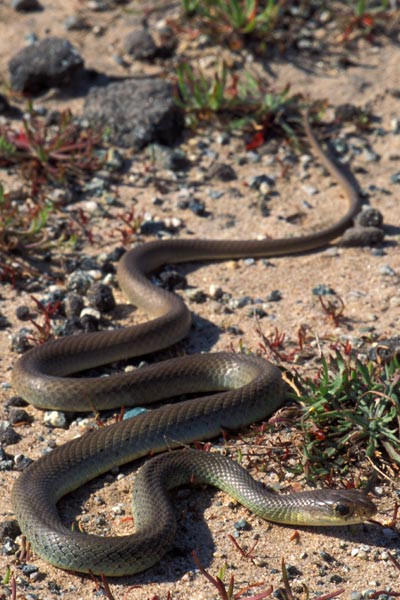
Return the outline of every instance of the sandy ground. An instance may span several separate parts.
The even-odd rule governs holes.
[[[323,250],[302,256],[273,258],[269,267],[260,260],[251,265],[243,261],[178,268],[188,277],[189,285],[209,293],[210,285],[218,285],[235,299],[245,296],[264,299],[274,290],[282,292],[280,302],[263,302],[267,316],[259,322],[265,335],[271,336],[276,328],[294,342],[301,324],[327,348],[329,343],[357,339],[372,330],[381,341],[398,333],[400,318],[399,188],[390,179],[398,170],[400,133],[393,131],[393,119],[400,119],[400,51],[398,45],[383,40],[379,47],[360,41],[352,56],[354,65],[345,70],[336,70],[332,62],[307,69],[282,61],[269,63],[270,83],[279,88],[290,82],[292,92],[301,92],[313,99],[327,98],[332,106],[347,102],[370,109],[380,119],[376,129],[356,139],[362,151],[351,159],[351,167],[372,205],[383,213],[387,237],[382,256],[366,248]],[[210,490],[182,490],[175,496],[180,525],[176,546],[159,565],[142,574],[109,582],[115,598],[137,600],[165,599],[182,600],[212,600],[219,595],[194,565],[191,553],[194,549],[209,572],[215,576],[226,565],[225,583],[234,574],[236,593],[250,584],[263,583],[251,593],[282,586],[281,559],[293,568],[291,582],[295,596],[301,598],[306,585],[312,597],[343,589],[342,597],[357,600],[356,592],[384,590],[400,593],[399,573],[387,554],[396,555],[400,539],[396,531],[374,525],[314,531],[305,528],[295,537],[293,528],[267,524],[231,502],[227,495]],[[148,212],[155,218],[179,217],[183,223],[183,236],[208,237],[285,236],[320,228],[345,211],[344,196],[313,160],[306,179],[301,180],[302,170],[298,163],[283,176],[279,165],[237,164],[236,156],[243,152],[243,140],[235,136],[225,148],[218,143],[218,132],[212,131],[193,140],[207,139],[220,160],[234,165],[239,179],[228,184],[213,181],[197,189],[195,197],[204,201],[212,216],[203,219],[178,208],[179,195],[175,189],[163,196],[162,207],[152,203],[159,192],[153,185],[141,186],[140,176],[145,159],[139,154],[133,164],[137,185],[125,173],[118,185],[119,200],[127,211],[135,197],[138,211]],[[88,67],[114,75],[127,75],[114,59],[124,35],[140,20],[140,11],[124,14],[119,8],[101,13],[82,7],[82,3],[48,1],[41,12],[22,15],[1,4],[0,9],[0,75],[7,81],[7,61],[24,43],[26,33],[67,36],[78,49]],[[61,503],[67,520],[79,516],[87,531],[126,533],[132,528],[129,521],[131,480],[134,469],[121,469],[120,474],[107,475]],[[189,305],[197,315],[191,337],[183,346],[186,351],[239,349],[240,342],[255,351],[261,339],[249,307],[238,308],[231,314],[222,313],[215,302]],[[35,556],[29,561],[39,568],[33,576],[21,574],[14,555],[1,555],[0,576],[10,565],[17,578],[17,598],[76,600],[101,596],[91,578],[57,570]],[[11,381],[11,370],[17,355],[10,350],[10,338],[21,326],[15,315],[16,306],[27,304],[34,310],[29,292],[2,284],[0,309],[11,325],[0,331],[0,397],[5,403],[13,393],[6,384]],[[6,449],[13,455],[22,453],[36,459],[53,439],[59,445],[81,433],[83,426],[51,430],[44,425],[41,411],[28,407],[33,423],[18,428],[22,441]],[[262,444],[251,436],[228,442],[233,456],[239,446],[245,457],[260,453],[270,455],[273,446],[292,447],[294,457],[300,454],[300,442],[288,428],[262,438]],[[311,289],[322,284],[333,287],[345,303],[345,319],[336,325],[327,318]],[[276,177],[276,194],[269,202],[270,216],[261,218],[257,193],[246,185],[250,176],[265,172]],[[111,224],[95,214],[90,221],[96,243],[81,250],[89,255],[109,251],[121,244],[112,235]],[[396,486],[382,480],[378,499],[380,523],[390,519],[396,496]],[[13,518],[9,495],[18,471],[3,471],[0,476],[2,503],[0,509],[1,520]],[[81,110],[83,98],[54,93],[36,101],[43,106]],[[88,17],[91,29],[83,32],[64,32],[63,18],[79,9]],[[243,518],[251,525],[248,531],[242,531],[236,541],[247,550],[257,541],[253,558],[241,556],[228,537],[236,532],[234,525]],[[264,474],[252,472],[271,484],[276,483],[279,463],[275,458]],[[18,186],[17,175],[3,172],[0,176],[11,189]],[[118,325],[142,319],[134,312],[124,319],[116,312]],[[205,157],[192,169],[192,176],[209,168]],[[287,472],[280,483],[285,491],[295,483]],[[380,159],[370,162],[366,157],[366,143]],[[209,198],[209,189],[225,192],[218,200]],[[131,70],[157,72],[157,68],[134,65]],[[189,154],[195,145],[192,138],[182,146]],[[315,186],[317,193],[309,197],[306,186]],[[102,36],[92,32],[95,26],[104,28]],[[116,290],[117,302],[124,304],[123,296]],[[236,336],[231,328],[240,326],[241,334]],[[0,597],[10,597],[5,585]],[[234,226],[226,228],[233,215]],[[342,130],[350,135],[350,126]]]

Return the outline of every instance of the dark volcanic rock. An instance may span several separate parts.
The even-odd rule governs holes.
[[[9,62],[9,67],[11,85],[14,90],[27,93],[38,93],[52,87],[64,85],[70,81],[74,73],[83,67],[83,60],[68,40],[54,37],[50,37],[42,41],[29,45],[18,52]]]
[[[90,91],[87,97],[84,108],[84,115],[90,122],[93,127],[107,127],[110,132],[111,141],[115,144],[124,147],[130,147],[138,150],[152,142],[157,142],[167,145],[173,145],[179,137],[184,126],[183,112],[176,105],[173,98],[173,85],[161,79],[147,78],[149,79],[134,79],[110,83],[106,88],[96,88]]]

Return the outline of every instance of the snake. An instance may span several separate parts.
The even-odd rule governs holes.
[[[263,519],[290,525],[340,525],[360,523],[371,518],[377,509],[364,490],[315,489],[298,493],[280,494],[269,491],[240,465],[221,453],[190,449],[188,443],[219,437],[222,431],[232,431],[269,417],[285,400],[285,388],[279,368],[257,354],[220,352],[182,356],[106,377],[77,376],[79,372],[112,362],[148,354],[170,347],[188,334],[191,324],[191,312],[180,297],[156,285],[148,276],[168,263],[176,263],[289,255],[324,247],[341,235],[362,207],[358,189],[323,148],[310,125],[309,115],[304,113],[304,127],[307,138],[316,155],[346,195],[348,207],[343,217],[324,229],[297,237],[256,240],[228,240],[180,239],[157,240],[137,245],[123,254],[117,266],[117,276],[120,287],[131,303],[150,315],[147,321],[124,328],[73,335],[49,341],[26,352],[16,361],[12,375],[13,386],[19,395],[38,408],[65,411],[92,411],[147,404],[190,394],[183,401],[161,405],[131,418],[89,431],[42,456],[27,467],[15,482],[12,492],[12,505],[21,530],[37,555],[56,567],[78,572],[116,576],[136,574],[155,565],[173,544],[177,521],[168,490],[192,482],[213,485],[223,490]],[[135,481],[133,498],[134,534],[104,537],[68,528],[62,521],[57,508],[60,498],[113,468],[146,456],[160,453],[142,466]]]

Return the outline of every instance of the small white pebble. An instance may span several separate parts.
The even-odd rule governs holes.
[[[211,284],[209,287],[209,296],[214,299],[216,299],[220,298],[223,292],[222,288],[221,287],[216,285],[217,284]]]
[[[97,202],[90,200],[83,203],[82,202],[82,207],[84,211],[89,213],[91,214],[95,213],[99,210],[99,206]]]
[[[305,193],[309,196],[312,196],[318,193],[318,190],[313,186],[307,185],[303,185],[302,188]]]
[[[181,227],[182,223],[182,220],[176,217],[168,217],[164,219],[164,223],[167,228],[177,228]]]
[[[100,320],[101,316],[101,313],[97,310],[93,308],[89,307],[87,307],[83,309],[80,314],[80,318],[82,318],[85,316],[91,316],[99,320]]]
[[[98,281],[102,279],[102,274],[101,270],[97,269],[93,269],[86,272],[88,273],[88,274],[93,280]]]
[[[46,411],[43,416],[43,422],[47,425],[54,428],[65,428],[67,424],[66,416],[63,412],[57,411]]]
[[[260,185],[259,190],[261,194],[265,195],[269,193],[272,187],[270,183],[266,182],[262,182]]]
[[[103,279],[103,284],[108,285],[112,284],[114,279],[114,275],[112,273],[108,273]]]
[[[125,510],[123,505],[120,503],[116,505],[114,505],[111,509],[111,511],[116,515],[123,515],[125,514]]]
[[[392,118],[390,122],[390,128],[392,132],[396,134],[400,133],[400,119],[396,118]]]
[[[307,154],[302,154],[300,157],[300,163],[302,167],[304,167],[308,166],[313,159],[311,155]]]

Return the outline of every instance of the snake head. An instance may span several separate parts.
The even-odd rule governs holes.
[[[310,492],[305,492],[299,495],[302,499],[304,514],[302,518],[302,525],[329,526],[340,526],[361,523],[370,519],[376,514],[377,508],[364,491],[360,490],[340,490],[323,489]]]

